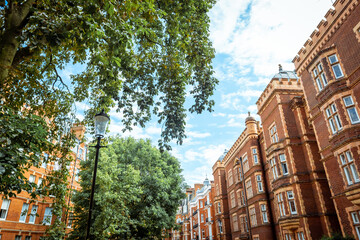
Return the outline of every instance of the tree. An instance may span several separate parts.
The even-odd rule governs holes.
[[[43,151],[47,152],[53,156],[64,156],[62,174],[55,173],[53,180],[66,179],[68,159],[66,157],[73,140],[70,134],[64,137],[61,144],[54,145],[49,139],[57,139],[63,135],[64,125],[70,113],[74,114],[74,102],[88,100],[91,105],[84,122],[91,129],[93,116],[103,108],[107,111],[113,107],[122,112],[125,129],[131,129],[134,124],[144,127],[146,122],[150,120],[152,115],[156,115],[163,129],[159,143],[162,150],[173,138],[181,144],[185,135],[185,119],[187,111],[183,105],[188,91],[193,97],[194,103],[188,110],[193,113],[200,113],[205,110],[211,111],[214,103],[210,98],[218,81],[214,77],[211,63],[214,53],[209,37],[209,17],[206,15],[216,0],[187,0],[183,1],[161,0],[0,0],[0,105],[3,130],[10,129],[10,133],[0,131],[0,147],[10,151],[0,153],[0,162],[1,182],[6,189],[1,189],[0,193],[13,194],[20,189],[32,189],[32,184],[22,175],[28,166],[39,164]],[[82,64],[86,67],[84,71],[71,77],[71,82],[64,81],[58,72],[68,64]],[[21,128],[18,132],[18,123],[17,113],[21,116]],[[66,186],[56,190],[60,197],[64,192]],[[61,205],[55,214],[61,214]],[[9,146],[20,139],[19,144]],[[24,164],[26,157],[30,161]]]
[[[122,121],[128,129],[137,124],[143,127],[153,114],[157,116],[159,121],[163,126],[161,145],[175,139],[181,144],[184,137],[186,110],[184,106],[187,90],[194,97],[194,103],[188,111],[199,113],[206,109],[211,111],[214,103],[210,98],[218,81],[214,77],[211,63],[214,53],[209,37],[209,17],[206,15],[216,0],[192,0],[180,1],[158,0],[38,0],[0,0],[0,90],[4,105],[16,104],[12,107],[20,108],[25,104],[30,105],[33,109],[53,118],[59,114],[69,112],[71,103],[88,99],[93,107],[87,112],[87,120],[92,119],[93,115],[102,108],[108,109],[117,105],[118,111],[122,111],[124,116]],[[86,64],[85,72],[72,76],[72,83],[65,83],[58,73],[68,62]]]
[[[161,238],[162,230],[172,228],[175,223],[175,215],[180,202],[184,197],[184,185],[179,162],[166,151],[162,152],[152,146],[150,140],[135,140],[131,138],[124,139],[117,137],[111,140],[111,144],[106,148],[101,150],[101,155],[99,159],[98,172],[95,190],[92,233],[96,239],[151,239],[155,237]],[[93,167],[93,161],[86,161],[80,174],[82,191],[76,193],[73,199],[75,206],[74,230],[69,239],[83,239],[85,233],[88,213]],[[89,159],[95,156],[93,152]]]
[[[323,240],[356,240],[353,237],[349,236],[347,236],[343,237],[341,233],[332,233],[330,237],[328,236],[324,236],[320,239]]]

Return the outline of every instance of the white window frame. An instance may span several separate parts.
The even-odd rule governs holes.
[[[356,232],[357,238],[360,239],[360,222],[359,218],[360,220],[359,216],[360,212],[358,211],[354,212],[351,212],[351,216],[354,228]]]
[[[278,206],[280,217],[282,217],[286,215],[285,208],[284,204],[283,195],[284,194],[280,193],[278,195],[277,193],[277,198]]]
[[[257,148],[252,148],[252,150],[253,160],[254,164],[258,164],[259,162],[257,151]]]
[[[3,199],[1,207],[0,214],[0,220],[6,220],[9,210],[9,205],[10,207],[11,200],[7,199]],[[3,217],[1,217],[2,216],[3,214]]]
[[[286,158],[285,154],[280,154],[279,156],[280,162],[282,173],[282,175],[287,175],[289,174],[289,170],[287,165]]]
[[[44,179],[40,177],[38,179],[37,186],[39,189]]]
[[[31,211],[29,218],[29,219],[28,223],[33,224],[35,223],[37,211],[38,209],[38,205],[33,205]],[[31,221],[32,219],[33,217],[33,221]]]
[[[342,130],[342,124],[339,116],[337,112],[337,109],[335,103],[331,103],[328,108],[325,109],[327,121],[328,121],[332,134],[334,134]]]
[[[297,210],[295,200],[293,191],[287,191],[286,194],[287,192],[287,196],[290,212],[293,215],[297,214]]]
[[[218,222],[219,232],[222,233],[223,233],[223,229],[222,222],[219,218]]]
[[[272,171],[273,175],[273,179],[275,180],[279,177],[277,167],[276,158],[274,157],[270,160],[270,164]]]
[[[347,111],[348,116],[351,122],[351,124],[356,124],[360,122],[360,118],[358,113],[351,95],[345,97],[343,97],[343,101]]]
[[[261,175],[259,174],[260,175],[256,175],[257,186],[258,190],[259,193],[264,191],[263,188]]]
[[[260,204],[260,208],[261,210],[263,223],[268,223],[268,219],[267,214],[266,204]]]
[[[29,181],[30,183],[34,183],[36,179],[36,176],[32,174],[29,176]]]
[[[319,91],[320,91],[325,88],[328,84],[328,82],[324,73],[323,68],[321,63],[318,63],[316,67],[314,68],[312,72]]]
[[[358,172],[356,168],[352,154],[350,150],[347,150],[339,155],[341,167],[347,181],[348,185],[352,185],[352,184],[360,182],[360,178]]]
[[[277,132],[276,124],[275,124],[271,125],[271,126],[269,130],[270,131],[270,135],[271,143],[277,143],[279,140]]]
[[[48,207],[45,208],[44,217],[42,223],[46,225],[51,225],[52,219],[52,208]]]
[[[298,239],[299,240],[305,240],[305,237],[303,232],[299,232],[297,233]]]
[[[344,75],[344,74],[338,59],[336,54],[331,54],[333,55],[328,56],[328,59],[330,63],[333,73],[336,79],[338,79],[345,76]],[[339,72],[340,70],[340,75],[337,75],[337,73],[335,69],[336,68],[338,68]]]
[[[24,223],[26,220],[27,215],[29,208],[29,204],[27,203],[23,203],[23,204],[20,215],[19,219],[19,223],[20,222]]]

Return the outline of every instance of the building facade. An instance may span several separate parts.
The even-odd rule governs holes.
[[[309,114],[308,120],[314,130],[319,149],[320,157],[319,161],[323,164],[331,191],[331,198],[335,207],[342,234],[352,235],[360,239],[359,213],[360,209],[360,180],[359,176],[360,164],[360,119],[359,115],[360,91],[360,10],[359,1],[349,0],[345,1],[335,1],[334,8],[329,10],[325,16],[326,20],[322,20],[293,61],[302,84]]]
[[[215,187],[215,205],[220,207],[215,213],[217,221],[217,234],[225,239],[267,239],[302,240],[319,239],[324,235],[329,236],[337,231],[344,236],[352,236],[356,239],[360,240],[360,107],[360,8],[358,0],[337,0],[313,33],[293,61],[296,68],[295,72],[282,70],[281,66],[257,101],[257,106],[261,124],[250,116],[245,121],[246,128],[233,145],[213,166],[213,172]]]
[[[38,240],[43,237],[48,226],[54,222],[55,218],[52,213],[53,197],[40,197],[33,202],[29,193],[24,190],[15,197],[5,198],[0,194],[0,204],[1,208],[0,217],[0,239],[7,240]],[[78,174],[80,169],[80,162],[86,158],[86,152],[87,152],[85,144],[77,140],[77,144],[72,150],[71,154],[74,160],[70,163],[69,170],[70,176],[68,180],[69,182],[69,198],[67,201],[69,206],[71,206],[71,195],[73,191],[81,189],[79,182],[79,178]],[[60,166],[55,162],[44,163],[38,167],[32,166],[25,174],[30,181],[35,183],[39,187],[51,171],[57,170]],[[76,126],[71,129],[77,138],[81,140],[86,129],[82,126]],[[66,219],[67,232],[71,231],[72,225],[72,213],[70,212],[67,216],[63,215],[61,219]],[[48,158],[48,154],[44,152],[43,157]]]
[[[181,205],[176,216],[176,222],[180,230],[171,230],[168,238],[164,239],[179,240],[216,240],[221,239],[216,236],[215,222],[214,197],[214,183],[210,181],[206,178],[203,184],[195,184],[193,188],[188,188],[186,191],[186,198],[183,200]]]

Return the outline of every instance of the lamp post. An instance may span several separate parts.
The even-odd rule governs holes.
[[[95,186],[97,170],[99,152],[100,148],[105,147],[100,145],[101,138],[103,138],[105,134],[106,128],[110,118],[104,111],[104,109],[98,114],[96,114],[94,118],[95,122],[95,137],[97,138],[97,142],[96,146],[92,146],[96,148],[96,155],[95,160],[93,177],[91,190],[90,201],[90,205],[88,219],[87,225],[86,240],[91,238],[90,237],[91,217],[92,216],[93,204]]]

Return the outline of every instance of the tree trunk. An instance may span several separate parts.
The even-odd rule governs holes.
[[[34,0],[28,0],[22,4],[14,3],[11,1],[9,1],[6,11],[5,16],[5,30],[1,36],[0,41],[0,82],[3,83],[7,77],[10,69],[13,63],[14,58],[18,50],[20,43],[18,37],[20,36],[30,14],[30,9],[34,2]]]

